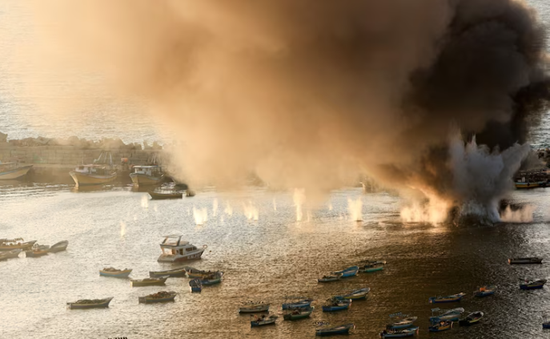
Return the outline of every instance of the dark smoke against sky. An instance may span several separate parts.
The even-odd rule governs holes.
[[[533,11],[520,1],[504,0],[359,0],[337,1],[301,0],[217,0],[183,1],[157,0],[34,1],[35,17],[49,27],[43,38],[50,50],[33,53],[52,67],[60,67],[56,76],[71,76],[67,65],[100,75],[116,95],[146,102],[152,114],[166,121],[176,130],[184,146],[174,150],[182,176],[192,183],[208,182],[228,185],[255,171],[267,184],[279,187],[305,187],[307,192],[327,190],[355,180],[359,173],[367,173],[383,184],[396,187],[415,187],[440,199],[459,202],[484,196],[482,204],[501,196],[510,183],[509,172],[525,157],[526,149],[514,144],[525,142],[529,122],[536,120],[545,109],[548,96],[544,29]],[[503,162],[507,170],[496,171],[495,187],[469,195],[458,190],[453,168],[457,162],[449,150],[450,141],[457,129],[470,136],[477,135],[477,141],[502,150],[515,147],[510,153],[517,155]],[[79,91],[79,79],[74,77],[74,90]],[[466,170],[460,175],[467,178],[472,171]],[[54,44],[62,53],[52,52]]]

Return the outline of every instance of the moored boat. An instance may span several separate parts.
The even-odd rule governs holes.
[[[0,252],[0,261],[3,260],[5,260],[13,258],[18,258],[20,253],[24,250],[21,249],[15,249],[13,250]]]
[[[192,293],[200,293],[202,290],[202,285],[200,279],[196,278],[189,281],[190,288]]]
[[[5,163],[0,163],[0,180],[12,180],[21,178],[27,174],[29,170],[34,166],[32,165],[21,165],[17,162],[7,162]]]
[[[368,288],[364,288],[352,291],[350,293],[342,295],[336,296],[333,298],[338,299],[344,299],[355,300],[366,299],[367,296],[370,291],[370,288],[366,287]]]
[[[32,247],[36,242],[36,240],[25,242],[23,238],[17,238],[13,239],[0,239],[0,251],[10,251],[16,249],[28,250],[32,248]]]
[[[329,300],[327,304],[322,306],[322,311],[325,312],[333,312],[350,309],[349,308],[352,302],[352,300],[339,299],[332,298],[334,299],[329,299]]]
[[[285,310],[293,308],[303,308],[311,306],[312,300],[310,299],[304,299],[295,302],[289,303],[283,303],[282,306],[282,310]]]
[[[198,248],[187,241],[182,240],[182,235],[175,234],[166,236],[164,240],[160,245],[162,252],[158,259],[159,262],[174,262],[190,260],[195,260],[200,259],[207,246],[204,244],[202,248]]]
[[[185,277],[186,275],[186,269],[187,268],[183,267],[182,268],[178,268],[169,270],[159,271],[150,271],[148,275],[152,278],[163,277],[163,276],[174,277]]]
[[[140,165],[132,167],[133,172],[129,175],[135,187],[146,186],[159,185],[164,181],[164,175],[161,166],[157,165]]]
[[[400,313],[391,314],[390,316],[391,322],[388,326],[387,324],[387,329],[393,329],[391,330],[400,329],[411,327],[416,320],[417,320],[417,316],[411,316],[398,312]]]
[[[449,330],[452,328],[453,322],[451,321],[439,321],[441,322],[434,323],[428,328],[429,332],[439,332]]]
[[[63,251],[65,251],[68,246],[68,242],[69,243],[67,240],[63,240],[51,246],[48,250],[51,253],[55,253]]]
[[[411,327],[413,328],[399,329],[395,330],[389,329],[385,329],[384,331],[380,332],[380,337],[383,338],[398,338],[411,337],[418,333],[418,331],[419,327]]]
[[[356,276],[359,270],[359,267],[357,266],[352,266],[340,271],[336,271],[331,273],[334,275],[342,274],[341,278],[346,278]]]
[[[146,296],[138,298],[139,303],[154,303],[167,302],[174,301],[175,297],[178,293],[171,291],[161,291],[156,293],[150,294]]]
[[[356,327],[353,323],[348,323],[350,324],[346,324],[334,327],[329,328],[317,329],[316,332],[316,336],[328,336],[337,335],[350,334],[348,333]]]
[[[382,271],[384,269],[383,265],[378,264],[374,265],[375,264],[369,264],[371,265],[366,265],[362,266],[359,270],[359,272],[364,273],[370,273],[378,271]]]
[[[255,302],[250,302],[243,304],[239,309],[239,313],[255,313],[268,312],[269,310],[270,305],[269,303]]]
[[[457,308],[445,310],[442,310],[438,308],[434,308],[433,310],[432,308],[432,317],[430,317],[430,322],[435,323],[442,321],[458,321],[461,314],[465,312],[464,308]]]
[[[190,267],[186,267],[186,276],[189,278],[198,278],[202,279],[204,277],[209,275],[210,274],[214,273],[215,272],[197,269]]]
[[[466,326],[475,324],[479,323],[482,318],[484,315],[484,313],[480,311],[475,312],[471,313],[468,316],[460,320],[459,321],[459,325],[462,326]]]
[[[80,309],[101,308],[106,308],[108,307],[110,302],[113,298],[114,297],[108,297],[110,298],[100,299],[82,299],[75,302],[68,302],[67,305],[68,305],[70,309]]]
[[[152,200],[156,200],[175,199],[181,199],[183,195],[183,193],[179,192],[148,192]]]
[[[251,327],[257,327],[275,324],[278,317],[277,315],[271,315],[269,316],[263,315],[261,316],[257,316],[252,320],[251,321]]]
[[[40,249],[37,247],[30,250],[25,251],[25,256],[28,257],[40,257],[44,256],[48,254],[48,250],[46,249]]]
[[[107,277],[124,278],[128,278],[128,277],[132,271],[132,269],[126,269],[126,268],[122,270],[120,269],[116,269],[112,267],[107,267],[99,271],[99,275],[102,276]]]
[[[542,289],[544,285],[547,281],[546,279],[539,279],[541,280],[537,280],[531,281],[525,280],[524,282],[520,283],[520,289],[524,290],[537,289]]]
[[[473,293],[475,297],[482,297],[489,296],[494,294],[496,290],[496,287],[491,285],[488,285],[480,287],[477,291],[476,291]]]
[[[527,257],[523,258],[509,258],[508,261],[509,264],[542,264],[542,260],[544,259],[537,257]]]
[[[213,285],[221,283],[223,276],[223,272],[219,271],[212,273],[203,277],[204,278],[200,278],[200,281],[203,286],[206,286]]]
[[[328,282],[332,282],[340,280],[342,278],[342,274],[340,273],[341,274],[330,275],[326,275],[319,279],[318,278],[318,282],[324,283]]]
[[[543,181],[538,181],[528,182],[530,181],[524,182],[518,181],[514,182],[516,189],[523,189],[538,188],[550,186],[548,180],[541,180]]]
[[[432,303],[442,303],[457,302],[461,300],[465,294],[466,293],[460,293],[456,294],[447,296],[438,296],[429,298],[429,302]]]
[[[101,185],[110,183],[114,181],[117,177],[117,173],[110,166],[99,164],[88,164],[86,165],[81,165],[77,166],[74,170],[69,172],[75,183],[76,187],[86,186]]]
[[[161,278],[155,278],[135,279],[137,280],[131,279],[131,285],[132,287],[153,286],[160,286],[165,285],[166,279],[167,281],[168,277],[165,277]]]
[[[311,306],[310,307],[304,308],[289,309],[283,316],[284,320],[289,320],[293,321],[294,320],[298,320],[302,319],[309,318],[315,307]]]

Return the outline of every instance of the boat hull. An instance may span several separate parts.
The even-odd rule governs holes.
[[[531,258],[512,258],[508,259],[508,263],[511,265],[515,265],[534,264],[542,264],[542,258],[538,258],[535,257]]]
[[[537,182],[515,182],[515,185],[516,189],[526,189],[537,188],[546,187],[548,186],[548,182],[546,181],[541,181]]]
[[[65,240],[57,243],[51,246],[48,251],[51,253],[55,253],[59,252],[64,251],[67,249],[68,245],[69,242]]]
[[[334,312],[338,311],[345,310],[349,309],[349,304],[345,304],[347,305],[337,306],[322,306],[322,311],[325,312]]]
[[[20,253],[23,251],[20,249],[13,249],[15,250],[0,252],[0,260],[5,260],[13,258],[18,258]]]
[[[132,287],[136,287],[153,286],[164,286],[167,279],[168,278],[160,279],[156,279],[152,278],[155,280],[145,280],[147,281],[139,280],[131,280],[131,283]]]
[[[365,273],[370,273],[374,272],[381,271],[385,268],[382,267],[377,267],[373,268],[367,268],[360,271],[360,272]]]
[[[463,298],[464,294],[457,294],[459,295],[455,295],[446,297],[433,297],[429,298],[429,302],[432,303],[444,303],[459,302]]]
[[[159,262],[180,262],[192,260],[196,260],[200,259],[203,253],[206,248],[204,248],[194,252],[184,255],[173,255],[161,254],[157,260]]]
[[[309,318],[314,309],[312,306],[312,308],[306,311],[302,312],[298,314],[294,314],[290,313],[286,314],[283,316],[284,320],[290,320],[290,321],[303,319],[308,318]]]
[[[180,199],[183,197],[183,193],[164,193],[148,192],[152,200],[157,200],[176,199]]]
[[[131,179],[133,184],[136,186],[151,186],[158,185],[162,183],[164,179],[164,176],[150,176],[145,174],[137,173],[132,173],[129,175]]]
[[[83,309],[102,308],[108,308],[110,301],[114,298],[110,297],[112,298],[103,299],[103,302],[90,304],[66,303],[68,304],[70,309]]]
[[[292,309],[293,308],[306,308],[311,306],[311,301],[308,300],[308,301],[293,303],[286,303],[282,304],[282,310]]]
[[[0,180],[12,180],[20,178],[26,175],[28,172],[33,166],[34,165],[28,165],[9,170],[1,172],[0,173]]]
[[[130,269],[128,270],[124,270],[117,272],[113,272],[101,270],[99,272],[100,276],[108,277],[121,278],[128,278],[130,274],[133,271]]]
[[[117,174],[115,173],[108,175],[92,175],[71,171],[69,173],[76,185],[76,187],[87,186],[100,185],[107,184],[113,182],[117,178]]]
[[[273,316],[263,320],[251,321],[251,327],[258,327],[262,326],[273,325],[275,324],[278,317],[277,316]]]
[[[180,269],[178,269],[163,271],[150,271],[148,275],[152,278],[157,278],[165,276],[172,277],[186,277],[186,272],[184,268]]]
[[[342,335],[349,334],[349,331],[355,327],[355,325],[353,324],[348,324],[346,325],[339,326],[332,328],[322,329],[316,330],[316,336],[325,336]]]
[[[37,251],[26,251],[25,253],[26,257],[41,257],[48,254],[48,251],[46,250],[41,250]]]
[[[173,293],[172,295],[162,298],[153,298],[149,296],[141,297],[138,298],[139,303],[143,303],[147,304],[156,303],[173,302],[175,301],[176,293]]]
[[[242,307],[239,309],[239,313],[255,313],[268,312],[269,310],[270,305],[268,304],[264,305],[262,305],[251,307]]]
[[[18,244],[10,245],[0,244],[0,251],[10,251],[16,249],[27,250],[31,249],[34,244],[35,242],[36,244],[36,240],[31,241],[25,242]]]

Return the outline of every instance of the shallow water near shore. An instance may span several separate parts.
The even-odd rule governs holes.
[[[291,194],[253,187],[237,193],[201,191],[193,198],[152,202],[147,194],[122,187],[86,192],[74,192],[70,186],[30,186],[0,185],[0,233],[2,238],[21,237],[49,245],[64,239],[69,240],[68,251],[37,258],[19,258],[1,262],[3,306],[0,314],[5,324],[0,330],[1,338],[45,338],[56,337],[109,338],[120,336],[131,338],[241,338],[280,338],[313,337],[320,321],[334,325],[351,322],[356,324],[355,337],[375,337],[388,321],[391,313],[402,312],[419,316],[420,339],[439,335],[426,332],[432,307],[464,307],[467,312],[481,310],[486,314],[482,324],[466,328],[457,327],[443,334],[448,338],[539,338],[543,335],[542,322],[550,319],[550,295],[549,290],[519,291],[518,278],[544,278],[550,275],[549,265],[511,266],[506,263],[508,257],[539,255],[550,261],[550,225],[544,221],[550,202],[543,189],[512,193],[515,202],[535,204],[535,222],[526,224],[504,224],[482,227],[444,225],[404,224],[399,221],[400,198],[385,193],[365,194],[355,188],[332,192],[324,205],[309,211],[304,207],[303,221],[296,221],[296,211]],[[166,286],[132,288],[128,280],[100,277],[98,270],[106,266],[134,269],[130,277],[143,279],[151,271],[180,266],[157,263],[162,235],[180,232],[194,245],[209,245],[202,260],[188,263],[196,268],[225,271],[224,281],[218,286],[204,287],[202,294],[190,294],[187,278],[169,278]],[[312,318],[290,323],[279,318],[276,327],[250,328],[249,316],[237,314],[240,303],[251,300],[271,302],[271,312],[280,313],[281,304],[289,297],[307,297],[315,299]],[[356,264],[365,259],[382,259],[388,262],[385,271],[367,274],[328,284],[318,284],[316,279],[324,274]],[[349,311],[321,313],[322,303],[331,296],[366,286],[372,288],[368,301],[354,301]],[[87,298],[102,298],[114,296],[108,309],[72,310],[66,309],[66,302]],[[138,303],[138,297],[162,290],[178,291],[175,303],[147,305]],[[461,303],[434,305],[428,303],[429,296],[468,293]],[[472,297],[472,291],[484,284],[496,284],[499,290],[495,296],[479,299]],[[355,222],[349,217],[348,200],[362,199],[363,222]],[[206,208],[209,219],[198,227],[192,212]]]

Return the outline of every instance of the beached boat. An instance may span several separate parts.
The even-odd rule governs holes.
[[[165,285],[165,283],[168,278],[169,277],[165,277],[161,278],[155,278],[135,279],[137,280],[131,279],[131,283],[132,287],[154,286],[160,286]]]
[[[432,303],[442,303],[457,302],[461,300],[465,294],[466,293],[460,293],[456,294],[447,296],[438,296],[429,298],[429,302]]]
[[[326,275],[319,279],[318,278],[318,282],[324,283],[328,282],[332,282],[340,280],[342,278],[342,274],[340,273],[341,274],[330,275]]]
[[[310,299],[305,299],[290,303],[283,303],[282,306],[282,310],[285,310],[295,308],[303,308],[310,307],[312,302],[312,300]]]
[[[348,323],[350,324],[346,324],[334,327],[329,328],[317,329],[316,332],[316,336],[325,336],[340,335],[349,334],[350,330],[353,330],[356,326],[352,323]]]
[[[334,275],[342,274],[341,278],[346,278],[356,276],[359,270],[359,267],[357,266],[351,266],[353,267],[349,267],[341,271],[336,271],[331,273]]]
[[[250,302],[243,304],[239,309],[239,313],[255,313],[268,312],[269,310],[270,305],[269,303],[265,304],[261,302]]]
[[[28,250],[32,248],[32,247],[36,242],[36,240],[25,242],[23,238],[17,238],[13,239],[0,239],[0,251],[10,251],[16,249]]]
[[[428,328],[429,332],[439,332],[449,330],[452,328],[453,322],[451,321],[441,321],[437,323],[434,323]]]
[[[350,293],[343,295],[336,296],[333,298],[338,299],[344,299],[355,300],[366,299],[367,296],[370,291],[370,288],[366,287],[368,288],[364,288],[352,291]]]
[[[467,326],[479,323],[479,322],[482,318],[484,315],[484,313],[480,311],[478,311],[476,312],[470,313],[468,316],[460,320],[459,323],[460,326]]]
[[[99,164],[89,164],[85,165],[80,165],[75,168],[75,170],[68,172],[73,179],[77,187],[85,186],[100,185],[107,184],[113,182],[117,178],[117,174],[115,170],[111,168],[111,166]]]
[[[3,260],[5,260],[13,258],[18,258],[20,253],[22,252],[22,249],[15,249],[13,250],[0,252],[0,261]]]
[[[116,269],[112,267],[108,267],[103,269],[99,271],[99,275],[102,276],[108,277],[123,278],[128,278],[128,277],[132,271],[132,269],[126,269],[122,270],[120,269]]]
[[[132,181],[133,185],[137,187],[141,186],[145,186],[160,185],[164,180],[164,175],[161,166],[157,165],[145,165],[143,166],[139,165],[133,167],[133,172],[129,175]]]
[[[202,285],[200,279],[196,278],[189,281],[190,288],[192,293],[200,293],[202,290]]]
[[[223,272],[219,271],[207,275],[200,279],[201,285],[206,286],[213,285],[221,283],[221,282],[223,278]]]
[[[174,277],[185,277],[186,275],[186,267],[181,267],[183,268],[178,268],[169,270],[159,271],[150,271],[148,275],[152,278],[165,277],[163,276]]]
[[[275,324],[278,317],[277,315],[269,315],[271,316],[261,315],[263,316],[258,316],[251,320],[251,327],[257,327]]]
[[[25,256],[28,257],[40,257],[44,256],[48,254],[48,250],[46,249],[40,249],[37,247],[30,250],[26,251],[25,252]]]
[[[411,316],[398,312],[400,313],[391,314],[390,316],[391,322],[388,326],[387,324],[387,329],[393,329],[391,330],[400,329],[411,327],[416,320],[417,320],[417,316]]]
[[[178,293],[171,291],[161,291],[156,293],[150,294],[146,296],[138,298],[139,303],[154,303],[167,302],[174,301],[175,297]]]
[[[398,338],[411,337],[418,333],[418,331],[419,327],[411,327],[413,328],[399,329],[397,330],[387,329],[381,332],[380,333],[380,337],[383,338]]]
[[[329,300],[327,304],[322,306],[322,311],[325,312],[333,312],[350,309],[349,308],[352,302],[352,300],[339,299],[332,298],[334,299],[329,299]]]
[[[110,298],[100,299],[82,299],[75,302],[68,302],[67,305],[68,305],[70,309],[80,309],[101,308],[106,308],[108,307],[110,302],[113,298],[114,297],[108,297]]]
[[[183,195],[183,193],[179,192],[148,192],[149,196],[150,195],[152,200],[156,200],[175,199],[181,199]]]
[[[365,265],[360,268],[359,271],[359,272],[364,273],[370,273],[378,271],[382,271],[384,269],[383,265],[379,264],[368,264],[370,265]]]
[[[7,162],[5,163],[0,163],[0,180],[12,180],[21,178],[27,174],[29,170],[34,166],[32,165],[21,165],[17,162]]]
[[[477,291],[476,291],[473,293],[475,297],[482,297],[489,296],[494,294],[496,290],[496,287],[491,285],[488,285],[480,287]]]
[[[537,257],[526,257],[524,258],[512,258],[508,259],[508,263],[511,264],[542,264],[542,260],[544,259]]]
[[[283,315],[284,320],[289,320],[293,321],[294,320],[298,320],[302,319],[309,318],[315,307],[311,306],[307,308],[298,308],[290,310],[286,310],[288,311]]]
[[[524,290],[537,289],[542,289],[544,285],[547,281],[546,279],[539,279],[541,280],[537,280],[531,281],[525,280],[524,282],[520,283],[520,289]]]
[[[63,240],[51,246],[48,250],[51,253],[55,253],[59,252],[64,251],[67,249],[68,245],[69,242],[67,240]]]
[[[202,248],[198,248],[187,241],[182,240],[182,235],[175,234],[166,236],[164,240],[160,245],[162,252],[158,259],[159,262],[174,262],[190,260],[195,260],[200,259],[207,246],[204,244]]]
[[[433,310],[432,308],[432,317],[430,317],[430,322],[435,323],[442,321],[458,321],[460,316],[465,311],[464,308],[456,308],[452,309],[444,310],[438,308],[434,308]]]

